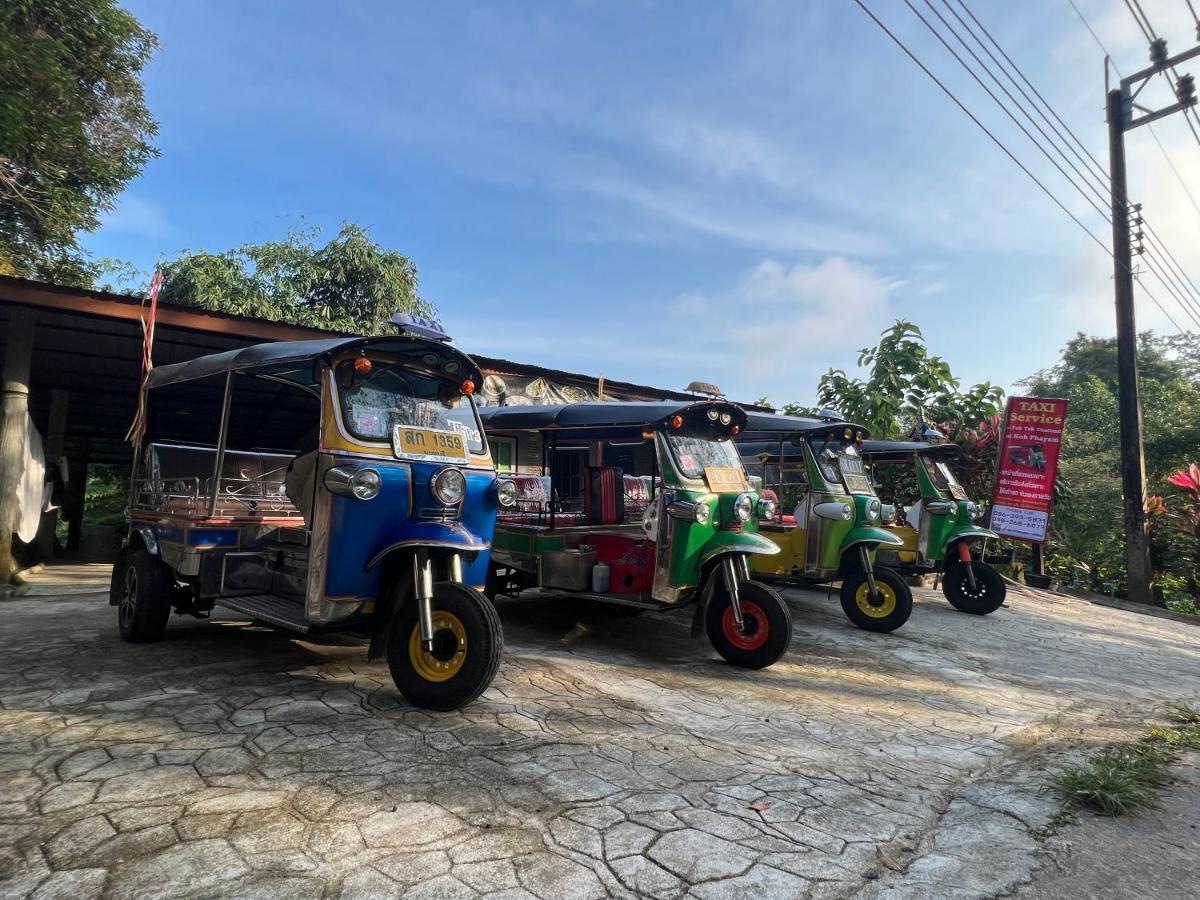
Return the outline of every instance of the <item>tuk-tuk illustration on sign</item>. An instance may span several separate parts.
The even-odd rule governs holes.
[[[1008,448],[1010,464],[1016,465],[1034,469],[1040,472],[1045,472],[1046,462],[1044,449],[1041,443],[1033,443],[1028,445],[1012,445]]]
[[[704,629],[713,647],[729,662],[747,668],[763,668],[776,662],[791,644],[792,624],[789,609],[776,591],[751,578],[748,560],[751,555],[778,553],[776,545],[757,534],[757,521],[772,516],[775,509],[750,489],[732,439],[745,427],[746,412],[723,399],[683,404],[676,402],[620,402],[489,408],[480,410],[489,438],[517,441],[523,459],[541,459],[540,471],[505,475],[514,504],[501,510],[492,552],[489,595],[575,596],[646,610],[663,610],[694,602],[693,635]]]
[[[979,524],[983,517],[981,506],[968,498],[965,490],[954,475],[949,463],[961,452],[956,445],[913,442],[867,441],[862,450],[877,481],[884,466],[904,466],[914,471],[920,498],[904,512],[904,519],[888,526],[890,531],[903,541],[901,546],[881,550],[878,559],[906,574],[942,573],[942,590],[948,601],[960,611],[981,615],[989,614],[1001,606],[1006,596],[1006,587],[999,573],[971,551],[988,538],[997,538],[997,534]]]
[[[760,523],[760,532],[781,547],[780,555],[755,557],[753,571],[757,576],[801,583],[826,583],[841,579],[840,602],[845,615],[858,627],[875,632],[891,632],[906,623],[912,611],[912,591],[898,573],[878,564],[877,549],[901,545],[901,540],[884,527],[884,510],[865,471],[861,450],[866,431],[860,426],[835,419],[832,414],[820,420],[750,412],[746,429],[739,439],[739,451],[750,472],[761,479],[764,491],[783,502],[774,517]]]
[[[153,369],[146,380],[147,434],[137,449],[131,494],[129,534],[113,572],[110,602],[118,607],[119,633],[130,642],[160,639],[172,611],[204,618],[217,604],[255,620],[308,635],[337,630],[371,636],[370,658],[386,657],[394,682],[410,703],[432,709],[453,709],[470,702],[488,686],[497,671],[502,645],[500,620],[484,593],[490,544],[501,496],[472,396],[483,375],[471,358],[451,346],[437,324],[396,317],[399,335],[262,344]]]

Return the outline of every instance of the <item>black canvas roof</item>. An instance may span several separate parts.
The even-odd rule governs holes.
[[[770,413],[750,412],[743,439],[767,440],[773,435],[777,437],[851,427],[866,434],[866,428],[855,423],[838,420],[832,421]]]
[[[862,445],[861,452],[866,456],[885,457],[890,456],[897,457],[906,456],[916,453],[949,459],[956,458],[961,455],[961,449],[955,444],[934,444],[925,442],[869,440]]]
[[[327,355],[333,355],[343,351],[363,349],[409,353],[418,347],[426,348],[440,356],[456,359],[461,367],[455,377],[470,378],[478,385],[482,385],[482,375],[474,361],[461,351],[442,342],[404,335],[371,337],[336,338],[265,343],[204,356],[185,362],[154,368],[147,379],[147,387],[155,388],[229,372],[265,374],[292,369]],[[311,369],[306,373],[299,371],[290,379],[302,384],[312,384]]]
[[[711,406],[730,412],[734,417],[734,422],[744,423],[747,414],[738,406],[728,401],[706,400],[693,403],[665,402],[594,402],[570,404],[499,407],[482,407],[479,411],[486,429],[493,432],[516,430],[637,428],[658,422],[682,411]]]

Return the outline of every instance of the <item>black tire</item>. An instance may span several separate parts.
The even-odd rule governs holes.
[[[706,631],[712,645],[722,657],[732,664],[743,668],[756,669],[766,668],[779,660],[790,646],[792,638],[792,620],[789,608],[775,590],[757,581],[744,581],[739,584],[739,597],[743,614],[744,631],[737,634],[729,595],[721,582],[716,585],[705,614]],[[720,578],[720,572],[715,572],[711,577]]]
[[[442,711],[459,709],[477,698],[490,684],[498,671],[503,643],[502,626],[494,606],[481,591],[455,583],[441,582],[434,586],[435,647],[431,654],[421,647],[417,604],[414,599],[405,598],[395,620],[387,654],[389,669],[397,689],[413,706]]]
[[[976,589],[972,592],[967,574],[966,564],[962,562],[954,562],[947,567],[942,580],[942,590],[949,603],[961,612],[977,615],[986,615],[992,613],[1002,605],[1006,596],[1006,586],[1002,577],[992,566],[974,559],[971,564],[976,583]]]
[[[164,633],[171,611],[172,574],[165,565],[143,548],[137,548],[125,554],[123,564],[119,570],[115,568],[110,592],[117,598],[119,633],[125,641],[135,643],[158,641]]]
[[[905,624],[911,615],[913,603],[911,590],[902,577],[891,568],[876,566],[873,570],[880,602],[877,606],[871,602],[869,584],[865,572],[858,570],[848,574],[843,578],[840,592],[841,606],[848,619],[859,628],[870,631],[884,633],[893,631]]]

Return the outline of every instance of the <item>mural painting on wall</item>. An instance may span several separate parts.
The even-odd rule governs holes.
[[[528,377],[516,375],[486,374],[482,389],[476,396],[477,404],[485,406],[549,405],[595,401],[599,399],[597,392],[583,387],[557,383],[543,377]],[[605,399],[613,400],[618,398],[610,396],[606,393]]]

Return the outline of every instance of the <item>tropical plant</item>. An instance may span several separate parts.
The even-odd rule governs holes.
[[[220,253],[185,251],[179,258],[161,264],[164,280],[160,300],[335,331],[374,334],[386,330],[388,318],[397,311],[431,315],[434,307],[417,294],[417,270],[411,260],[397,251],[382,248],[362,227],[344,222],[335,238],[322,245],[318,242],[319,228],[293,227],[282,240],[245,245]]]
[[[96,272],[76,241],[79,232],[94,230],[117,196],[158,151],[149,142],[158,130],[144,102],[141,72],[156,47],[156,38],[113,0],[8,0],[0,5],[0,272],[76,284],[89,284]]]

